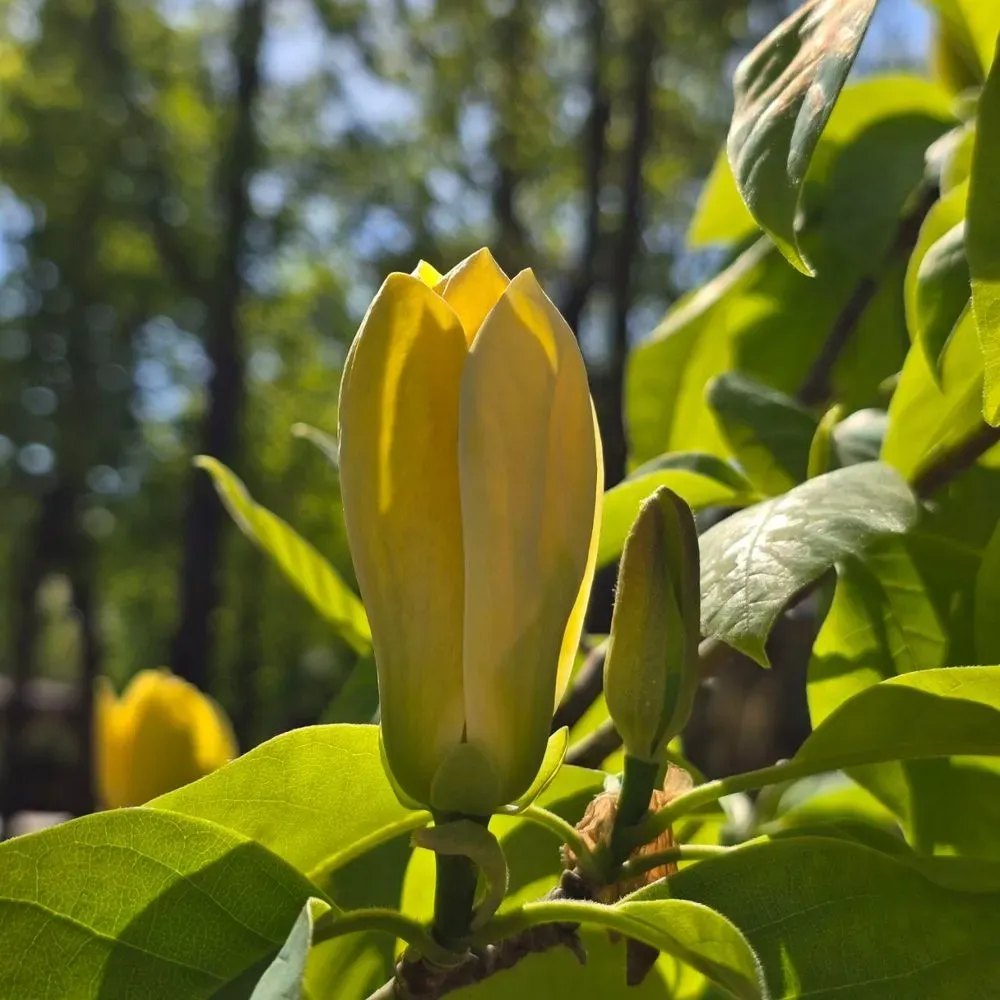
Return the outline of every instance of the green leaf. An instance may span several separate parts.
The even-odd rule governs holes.
[[[875,542],[864,559],[847,559],[840,567],[833,601],[814,645],[809,668],[808,694],[811,720],[814,727],[854,694],[889,677],[912,670],[943,666],[947,642],[944,633],[922,579],[903,540],[888,537]]]
[[[272,961],[308,897],[317,895],[315,887],[283,861],[253,841],[208,822],[143,808],[99,813],[0,845],[0,949],[6,958],[0,965],[0,997],[62,1000],[135,996],[156,1000],[233,997],[251,973],[244,997],[259,976],[258,965]]]
[[[968,200],[966,246],[971,275],[973,307],[984,361],[985,378],[983,402],[983,415],[993,426],[1000,425],[1000,200],[997,196],[997,180],[1000,175],[1000,60],[995,60],[979,99],[977,116],[976,135]]]
[[[839,403],[827,410],[818,424],[809,446],[807,465],[807,478],[814,478],[840,467],[839,455],[835,442],[835,430],[843,415],[843,407]]]
[[[815,729],[795,755],[792,766],[808,766],[818,772],[876,762],[962,755],[1000,755],[1000,667],[952,667],[918,671],[890,678],[864,690],[844,702]]]
[[[335,438],[321,430],[306,423],[299,422],[292,426],[291,431],[293,435],[308,441],[318,448],[327,459],[333,469],[339,472],[339,444]]]
[[[529,903],[498,921],[497,928],[514,927],[518,929],[555,922],[570,922],[603,928],[647,944],[688,964],[734,996],[754,1000],[763,996],[761,973],[753,951],[741,933],[716,911],[698,903],[662,898],[662,890],[655,886],[640,892],[613,906],[584,902],[569,901]]]
[[[315,920],[331,908],[322,900],[311,898],[306,902],[282,948],[258,983],[249,1000],[301,1000],[304,996],[304,980]]]
[[[732,244],[739,243],[751,237],[759,231],[757,223],[747,208],[736,185],[726,152],[722,150],[717,157],[712,169],[700,193],[687,235],[688,245],[694,249],[717,244]]]
[[[252,500],[242,482],[226,467],[211,457],[199,456],[194,462],[209,473],[221,498],[240,529],[265,552],[273,558],[286,576],[350,645],[362,655],[371,650],[371,635],[363,605],[353,592],[315,548],[278,517]]]
[[[646,464],[605,494],[597,559],[597,566],[606,565],[620,557],[625,540],[644,500],[659,488],[665,486],[683,498],[694,511],[717,505],[739,506],[756,501],[757,496],[750,482],[725,461],[714,456],[695,453],[681,453],[666,456],[661,460]]]
[[[910,865],[868,848],[839,839],[795,838],[748,845],[719,858],[688,867],[666,881],[665,891],[675,898],[694,899],[719,910],[744,932],[761,960],[771,994],[784,1000],[838,998],[857,1000],[959,1000],[988,995],[1000,972],[1000,956],[996,944],[1000,929],[1000,895],[991,892],[966,893],[937,884]]]
[[[303,728],[278,736],[200,780],[152,801],[152,807],[207,819],[256,840],[300,870],[316,878],[376,844],[425,824],[429,816],[405,809],[396,798],[381,766],[376,726],[329,725]]]
[[[569,730],[565,726],[560,728],[549,737],[542,763],[536,776],[529,788],[514,804],[518,809],[522,809],[532,803],[555,779],[563,765],[569,744]]]
[[[739,511],[701,536],[702,632],[707,637],[718,638],[766,666],[765,641],[776,618],[792,597],[840,560],[860,553],[879,535],[906,532],[916,520],[916,501],[907,486],[893,470],[881,463],[865,463],[834,471],[803,483],[782,496]]]
[[[808,0],[741,61],[734,78],[735,107],[727,143],[728,158],[742,197],[753,215],[789,261],[806,275],[813,270],[801,253],[796,234],[796,219],[800,194],[811,158],[855,57],[875,7],[875,0]]]
[[[977,663],[1000,662],[1000,623],[997,612],[1000,607],[1000,523],[999,521],[983,553],[975,584],[974,639]]]
[[[715,378],[706,389],[708,402],[717,417],[723,435],[751,482],[765,495],[777,495],[805,480],[811,443],[817,428],[817,421],[810,411],[791,398],[739,372],[728,372]]]
[[[357,660],[337,694],[326,707],[320,721],[327,724],[340,723],[370,723],[376,720],[379,707],[379,698],[377,672],[373,656],[367,654]]]
[[[968,185],[961,185],[935,203],[923,223],[907,268],[905,296],[907,323],[911,338],[923,346],[932,371],[937,378],[944,349],[969,301],[970,295],[969,270],[965,255],[964,219]]]
[[[978,57],[984,79],[994,61],[994,53],[1000,28],[1000,8],[990,0],[931,0],[958,35]]]
[[[946,346],[941,362],[940,380],[935,377],[923,348],[915,342],[910,348],[889,408],[889,422],[882,449],[882,460],[896,468],[910,482],[981,424],[983,362],[971,311],[967,311],[956,327]]]

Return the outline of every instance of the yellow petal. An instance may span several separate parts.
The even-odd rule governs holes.
[[[417,278],[427,285],[432,288],[440,282],[443,276],[434,266],[421,259],[411,273],[412,276]]]
[[[569,681],[581,638],[585,617],[588,607],[595,573],[603,507],[604,485],[603,452],[597,417],[591,402],[597,464],[596,491],[594,509],[594,522],[584,577],[577,595],[563,638],[558,669],[555,704],[561,701]]]
[[[449,271],[435,287],[435,291],[448,303],[460,319],[468,342],[472,343],[482,324],[509,284],[509,280],[497,263],[488,249],[483,248],[469,256]]]
[[[195,754],[199,770],[203,774],[208,774],[227,763],[238,755],[238,748],[229,718],[221,707],[212,699],[203,695],[199,700],[196,724],[196,747]]]
[[[417,801],[428,803],[432,776],[452,746],[460,741],[464,724],[462,681],[463,554],[458,465],[459,390],[468,352],[462,326],[446,302],[412,275],[390,274],[369,309],[351,348],[340,392],[340,470],[345,519],[358,582],[369,617],[379,678],[382,729],[386,755],[398,785]]]
[[[542,760],[549,731],[564,635],[587,573],[595,527],[595,501],[600,479],[592,409],[583,360],[574,336],[530,271],[523,271],[510,284],[474,341],[461,385],[460,464],[466,574],[464,657],[467,735],[496,761],[505,801],[513,800],[528,788]]]
[[[140,805],[155,797],[195,780],[203,775],[197,760],[196,727],[201,695],[192,685],[165,672],[144,671],[130,687],[124,700],[130,732],[131,751],[130,760],[131,765],[125,805]]]
[[[118,808],[126,804],[128,775],[129,749],[127,745],[127,726],[122,707],[106,678],[101,677],[94,694],[94,771],[99,801],[105,808]]]

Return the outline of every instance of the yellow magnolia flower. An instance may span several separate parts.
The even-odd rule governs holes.
[[[95,722],[94,733],[96,781],[102,805],[109,808],[139,805],[203,776],[221,766],[237,755],[238,751],[229,721],[220,707],[187,682],[162,670],[143,670],[134,677],[119,700],[103,678],[95,695]]]
[[[583,361],[575,336],[528,269],[510,281],[484,248],[443,276],[423,262],[412,275],[391,273],[370,306],[349,352],[340,393],[340,465],[345,518],[358,580],[371,625],[379,681],[383,746],[392,775],[403,795],[438,810],[484,814],[526,792],[542,761],[554,704],[565,686],[578,644],[594,569],[603,481],[600,444]]]

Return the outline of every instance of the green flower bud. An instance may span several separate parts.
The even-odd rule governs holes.
[[[662,762],[668,742],[681,731],[690,714],[698,678],[698,648],[700,633],[700,587],[698,539],[691,511],[683,500],[664,486],[645,500],[627,538],[621,561],[609,648],[605,663],[604,690],[611,717],[622,736],[627,755],[649,762]]]

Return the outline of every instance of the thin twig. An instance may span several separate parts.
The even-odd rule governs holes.
[[[566,763],[578,766],[592,768],[598,768],[609,755],[622,746],[622,738],[615,728],[612,721],[608,719],[587,736],[571,747],[566,756]]]
[[[797,394],[798,401],[809,406],[821,405],[829,399],[831,392],[831,376],[835,366],[861,320],[862,316],[878,290],[880,275],[867,275],[859,281],[848,301],[835,320],[829,334]],[[883,263],[882,272],[896,261],[908,257],[915,245],[924,219],[939,196],[937,186],[930,186],[922,192],[914,209],[901,222],[892,247]]]
[[[1000,428],[991,426],[984,422],[942,454],[938,460],[917,474],[911,484],[914,491],[921,499],[925,499],[951,483],[959,474],[972,466],[979,458],[1000,441]]]

